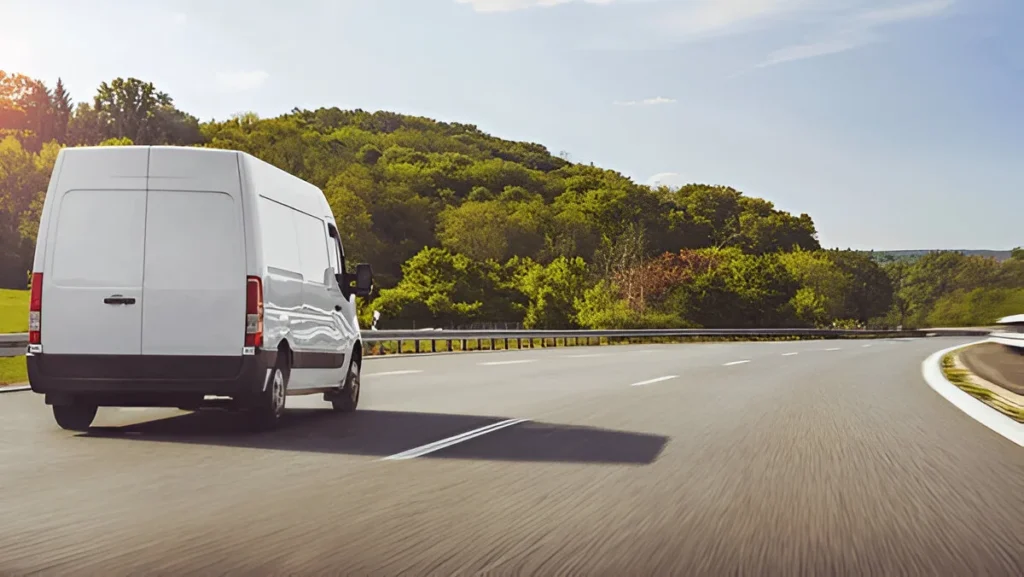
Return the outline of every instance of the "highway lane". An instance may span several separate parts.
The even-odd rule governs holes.
[[[821,341],[582,348],[368,360],[362,411],[346,416],[331,415],[316,398],[289,399],[288,424],[278,433],[259,435],[239,433],[222,413],[181,414],[173,411],[105,410],[97,433],[79,436],[56,430],[41,399],[27,392],[0,396],[0,574],[246,574],[479,574],[699,575],[888,574],[1011,575],[1024,573],[1024,452],[952,407],[921,380],[920,362],[932,352],[970,339],[940,339],[912,341]],[[389,462],[386,457],[510,418],[531,419],[415,459]]]

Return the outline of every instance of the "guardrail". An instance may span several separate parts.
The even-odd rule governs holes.
[[[403,343],[412,341],[414,353],[427,352],[422,350],[422,343],[429,343],[429,352],[438,352],[437,342],[446,343],[441,352],[453,351],[453,342],[460,342],[462,350],[470,350],[469,344],[475,341],[477,350],[497,350],[496,343],[502,340],[504,349],[509,349],[512,341],[516,342],[516,348],[523,348],[524,340],[530,348],[537,339],[543,348],[550,341],[557,346],[557,340],[562,339],[567,346],[597,344],[603,339],[609,342],[654,339],[684,339],[717,338],[751,339],[764,338],[815,338],[826,339],[849,338],[917,338],[937,336],[987,336],[991,331],[970,329],[912,330],[800,329],[786,328],[782,329],[642,329],[620,330],[432,330],[396,330],[362,331],[362,338],[365,343],[396,343],[396,353],[404,351]],[[482,345],[488,341],[488,348]]]
[[[0,357],[19,356],[25,354],[28,343],[28,333],[14,333],[12,334],[0,334]]]
[[[1005,346],[1020,349],[1024,354],[1024,314],[1005,317],[996,322],[1004,329],[992,333],[992,340]]]
[[[918,338],[938,336],[988,336],[991,331],[973,329],[887,330],[815,329],[642,329],[620,330],[450,330],[436,329],[414,330],[367,330],[362,332],[362,341],[379,346],[368,347],[367,354],[380,354],[385,352],[385,344],[394,343],[395,353],[400,354],[406,350],[405,344],[412,342],[412,353],[439,352],[438,343],[443,343],[440,353],[454,351],[454,343],[458,342],[462,351],[471,350],[474,343],[476,350],[496,350],[500,341],[506,350],[514,341],[517,348],[533,348],[537,340],[543,348],[550,342],[556,346],[560,339],[567,346],[600,344],[603,340],[607,342],[661,339],[733,338],[737,339],[780,338],[813,338],[826,339],[849,338]],[[25,353],[28,337],[27,333],[0,334],[0,356],[17,356]],[[423,343],[429,343],[425,351]]]

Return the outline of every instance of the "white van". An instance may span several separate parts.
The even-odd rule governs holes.
[[[322,394],[339,411],[353,411],[358,404],[362,347],[354,297],[369,295],[373,277],[369,265],[360,264],[349,274],[335,219],[321,189],[242,152],[198,148],[133,146],[71,148],[60,151],[47,191],[41,217],[31,283],[28,370],[31,388],[44,396],[61,428],[79,431],[89,428],[100,406],[201,407],[206,397],[228,397],[230,407],[244,411],[258,428],[273,428],[282,416],[286,395]]]

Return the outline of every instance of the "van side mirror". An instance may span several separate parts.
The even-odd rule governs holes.
[[[366,263],[361,263],[356,265],[354,294],[359,297],[368,297],[373,289],[373,278],[371,265]]]

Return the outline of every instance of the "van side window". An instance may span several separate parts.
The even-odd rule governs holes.
[[[262,236],[263,253],[267,266],[288,271],[297,274],[302,273],[298,264],[299,246],[292,215],[293,209],[264,197],[260,197],[259,202],[260,218],[263,230],[268,232]]]
[[[335,267],[337,272],[341,273],[345,272],[345,259],[344,252],[339,233],[333,224],[328,224],[328,231],[330,238],[328,243],[330,252],[332,256],[331,264]]]
[[[324,284],[326,270],[330,265],[327,246],[327,237],[324,221],[298,211],[292,211],[299,248],[299,258],[301,265],[301,272],[305,281],[320,284]]]

